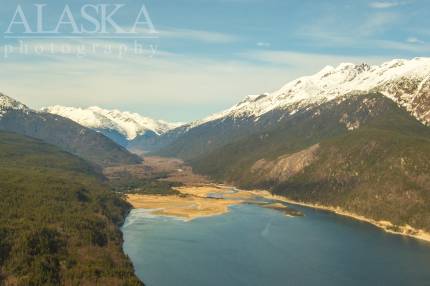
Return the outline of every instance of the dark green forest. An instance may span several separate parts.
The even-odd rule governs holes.
[[[143,285],[135,276],[131,262],[122,252],[122,235],[119,228],[131,208],[120,196],[110,191],[103,178],[92,165],[81,159],[38,140],[11,133],[0,132],[0,285],[7,285]]]

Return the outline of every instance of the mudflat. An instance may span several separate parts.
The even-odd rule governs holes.
[[[131,203],[134,208],[141,208],[153,210],[153,214],[178,217],[183,219],[190,220],[201,217],[220,215],[228,212],[231,205],[241,204],[240,200],[215,199],[187,195],[181,196],[167,196],[147,195],[134,194],[130,195],[127,195],[127,201]]]
[[[252,203],[259,204],[258,199],[264,198],[256,193],[234,189],[231,187],[220,185],[203,185],[199,186],[188,186],[175,188],[181,195],[170,195],[166,196],[156,195],[131,194],[127,195],[127,201],[135,208],[141,208],[151,210],[153,214],[167,216],[173,216],[188,220],[191,220],[196,218],[220,215],[229,212],[229,207],[235,205],[246,203]],[[274,209],[285,211],[289,208],[285,206],[281,207],[275,207],[270,204],[266,207]]]

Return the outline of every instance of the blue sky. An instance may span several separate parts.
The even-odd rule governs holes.
[[[75,48],[97,44],[101,47],[108,45],[115,47],[125,45],[132,51],[135,40],[114,38],[94,39],[70,39],[61,37],[71,35],[67,25],[62,26],[60,37],[46,39],[9,39],[5,33],[0,38],[2,68],[0,72],[0,91],[16,98],[35,108],[54,104],[85,107],[93,105],[137,112],[152,117],[174,121],[188,121],[202,117],[229,107],[248,95],[276,90],[289,81],[299,76],[315,73],[324,66],[347,62],[379,64],[393,58],[412,58],[418,56],[428,56],[430,49],[430,1],[408,0],[401,1],[341,0],[312,1],[308,0],[172,0],[73,1],[47,0],[42,2],[26,0],[4,2],[0,14],[0,30],[7,31],[19,3],[31,27],[35,29],[36,16],[34,4],[45,3],[43,18],[44,27],[51,30],[56,25],[66,5],[70,6],[73,16],[78,24],[84,23],[79,9],[86,4],[126,4],[114,17],[115,22],[125,29],[132,25],[143,2],[159,35],[157,39],[139,39],[146,52],[138,55],[130,53],[120,56],[116,53],[91,52],[78,56],[73,52],[36,52],[35,47],[67,47]],[[15,24],[12,35],[22,35],[23,28]],[[30,51],[25,54],[19,52],[20,45],[26,45]],[[5,52],[11,49],[15,51],[5,56]]]

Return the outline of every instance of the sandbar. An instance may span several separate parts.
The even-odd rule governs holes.
[[[178,217],[186,220],[190,220],[198,218],[224,214],[228,212],[230,206],[243,203],[239,200],[213,199],[194,196],[167,196],[147,195],[131,194],[127,196],[127,201],[135,208],[151,209],[153,214],[164,216],[169,216]]]

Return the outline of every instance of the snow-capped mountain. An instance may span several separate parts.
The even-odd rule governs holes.
[[[12,110],[29,110],[29,108],[28,107],[12,98],[0,93],[0,118],[9,111]]]
[[[141,162],[141,158],[129,152],[125,149],[99,133],[61,116],[34,110],[14,99],[0,93],[0,131],[4,131],[11,132],[39,139],[47,143],[51,144],[101,166],[108,166],[118,164],[131,164]]]
[[[148,132],[155,133],[156,135],[160,135],[172,129],[177,127],[182,124],[176,123],[170,123],[163,121],[144,117],[136,113],[124,112],[117,110],[108,110],[97,107],[91,107],[86,109],[60,106],[53,106],[51,107],[43,108],[42,111],[62,116],[70,119],[88,128],[99,130],[112,130],[117,132],[123,136],[128,140],[132,140],[139,136],[143,135]]]
[[[375,66],[364,64],[343,63],[336,67],[328,66],[324,68],[316,74],[299,78],[288,83],[275,92],[246,97],[243,101],[226,110],[167,132],[155,140],[142,140],[134,143],[133,147],[172,156],[179,154],[194,154],[208,152],[245,136],[270,129],[279,124],[286,126],[293,124],[305,113],[316,114],[311,116],[318,116],[320,106],[331,102],[333,108],[345,100],[357,95],[365,96],[371,93],[375,93],[389,100],[393,101],[423,123],[430,124],[430,58],[417,58],[410,60],[397,59]],[[347,118],[345,113],[345,118],[338,119],[350,131],[359,128],[360,123]],[[369,109],[365,105],[370,103],[363,102],[363,109]]]
[[[410,60],[398,59],[387,62],[379,66],[371,66],[364,64],[343,63],[336,67],[328,66],[312,76],[301,77],[288,83],[279,90],[271,93],[249,96],[241,102],[229,109],[192,123],[187,127],[192,128],[209,122],[222,119],[227,117],[236,118],[250,117],[256,119],[263,115],[276,110],[282,110],[291,115],[301,110],[327,102],[350,93],[359,92],[366,93],[376,91],[392,99],[405,108],[421,121],[427,124],[430,123],[430,58],[417,58]]]

